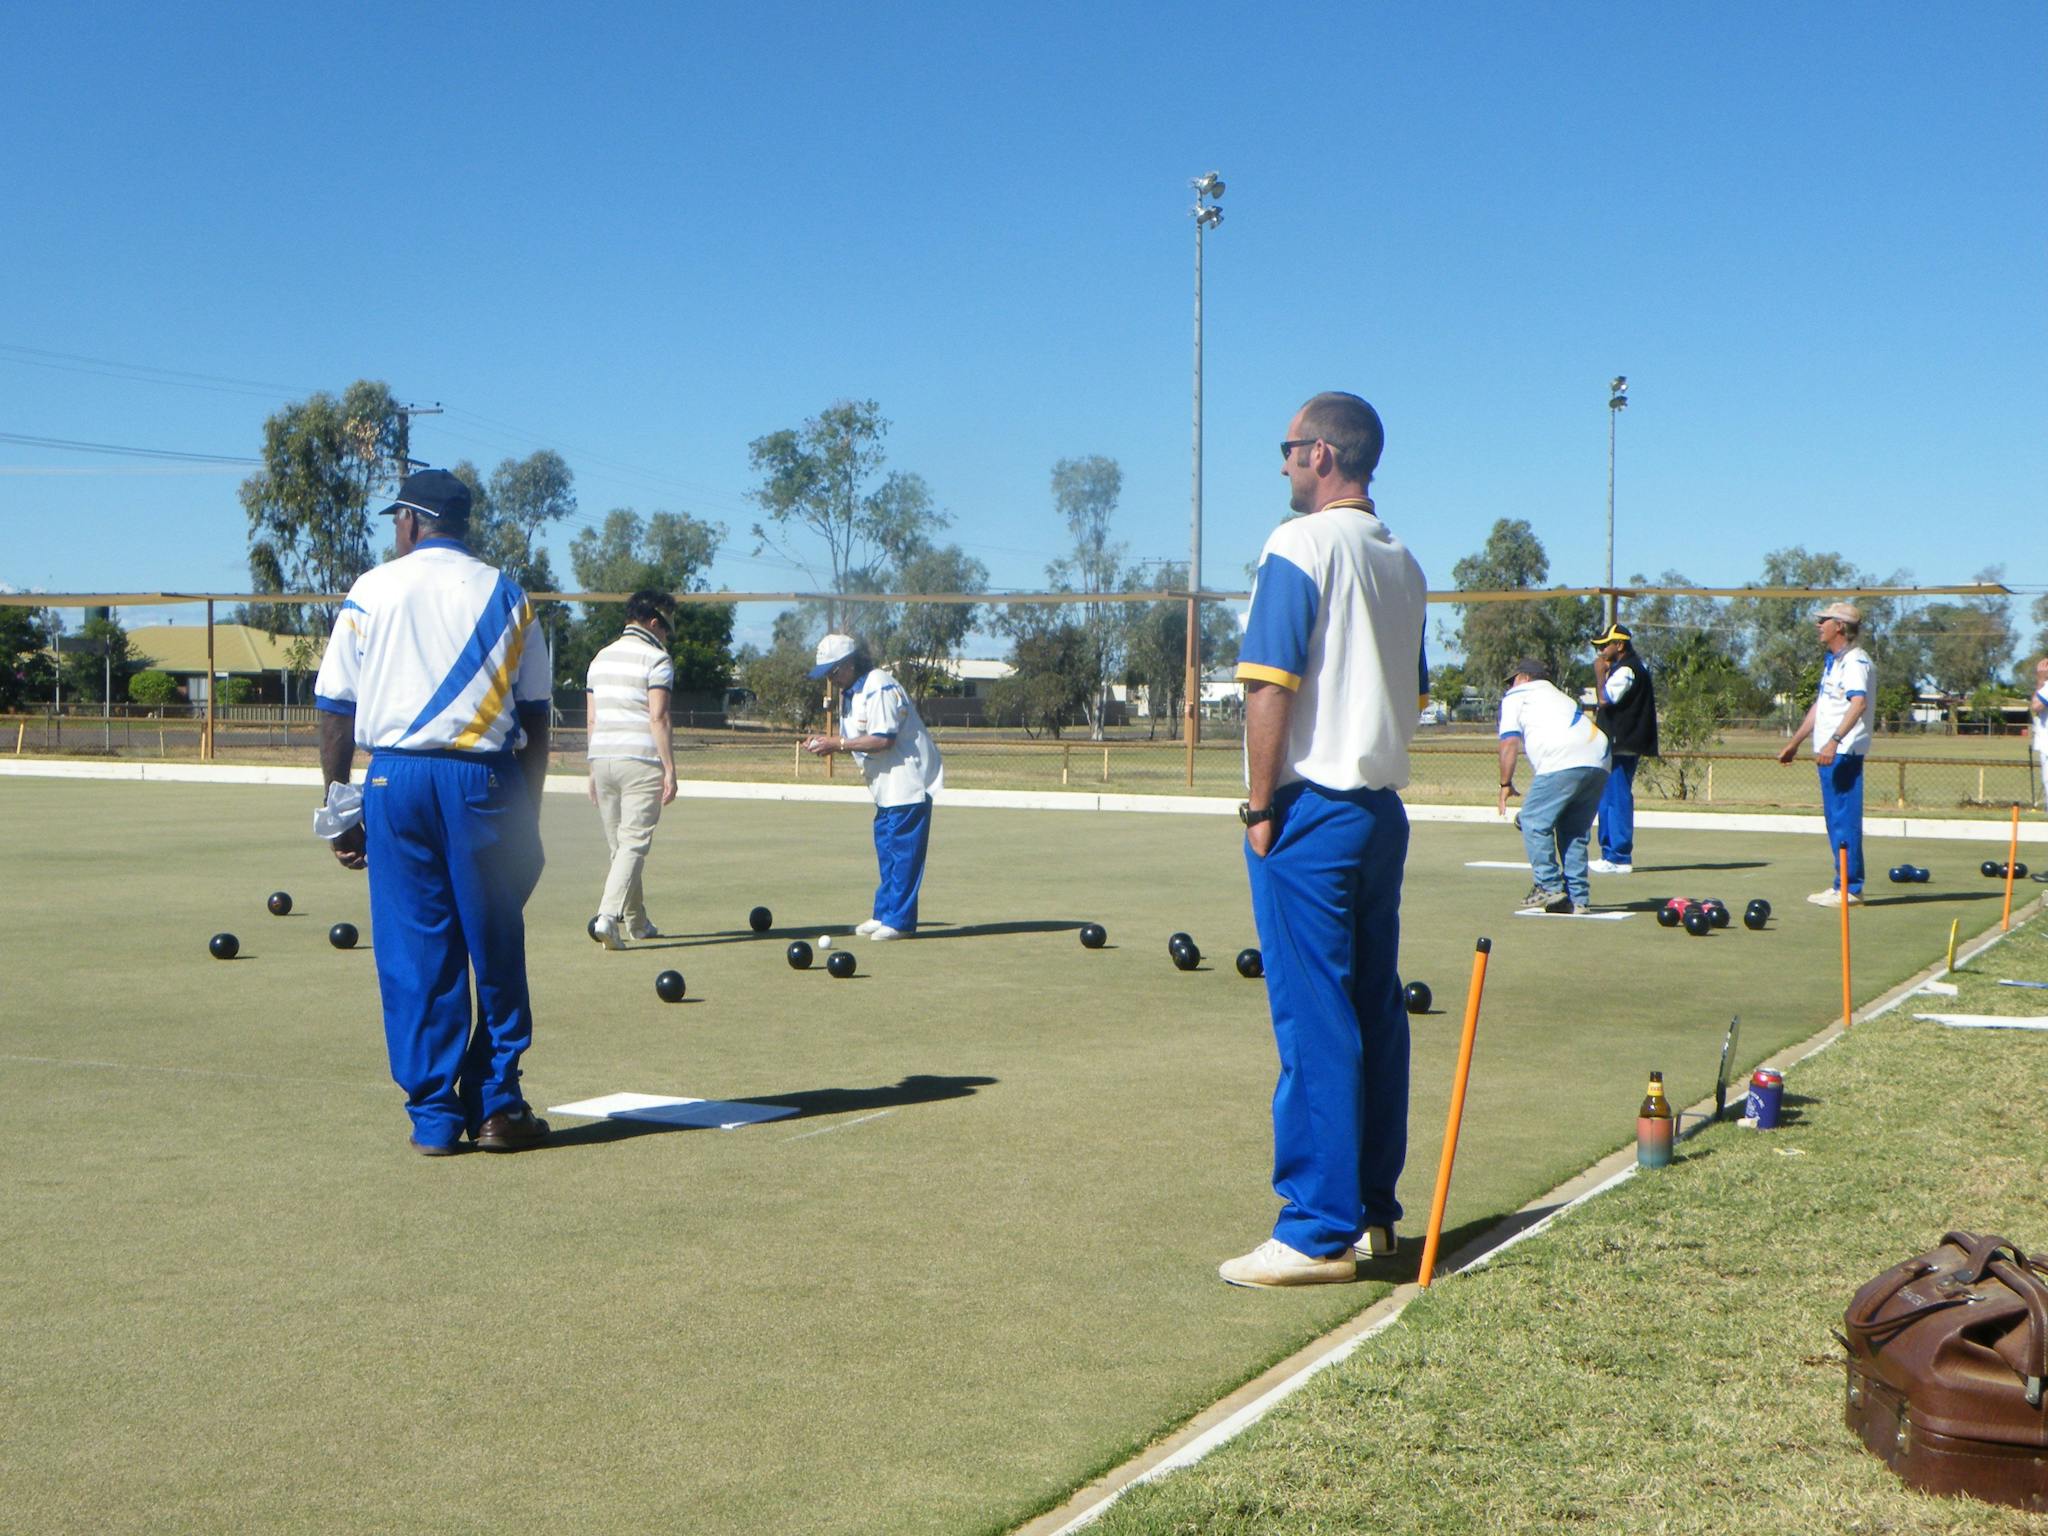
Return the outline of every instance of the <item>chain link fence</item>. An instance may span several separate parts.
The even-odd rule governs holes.
[[[1237,797],[1243,793],[1242,755],[1234,724],[1211,724],[1191,755],[1183,742],[1130,729],[1099,741],[1072,734],[1056,739],[983,728],[936,729],[950,788]],[[1866,765],[1866,807],[1948,815],[2001,814],[2014,803],[2031,808],[2042,803],[2038,769],[2025,735],[1953,735],[1934,732],[1880,735]],[[1712,746],[1643,761],[1635,786],[1640,808],[1819,811],[1819,786],[1808,748],[1790,766],[1776,761],[1784,733],[1744,725],[1725,732]],[[0,717],[0,755],[196,762],[203,752],[203,709],[85,706]],[[859,783],[858,772],[847,762],[804,754],[796,733],[715,718],[679,720],[674,739],[679,778],[700,782]],[[1409,802],[1492,805],[1497,792],[1497,744],[1485,730],[1425,728],[1413,746]],[[223,762],[317,765],[317,713],[311,706],[234,706],[217,710],[214,759]],[[556,772],[582,772],[585,735],[580,715],[558,717],[552,745]],[[1525,789],[1530,775],[1523,763],[1516,782]]]

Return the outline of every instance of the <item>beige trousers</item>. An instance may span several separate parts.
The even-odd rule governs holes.
[[[642,879],[644,866],[661,812],[662,769],[659,764],[624,758],[601,758],[591,761],[589,769],[611,858],[599,912],[632,923],[646,921]]]

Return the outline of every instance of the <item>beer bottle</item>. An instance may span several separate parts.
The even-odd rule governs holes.
[[[1639,1109],[1637,1127],[1637,1161],[1641,1168],[1661,1168],[1669,1165],[1673,1157],[1674,1123],[1672,1112],[1666,1096],[1661,1072],[1651,1072],[1645,1097]]]

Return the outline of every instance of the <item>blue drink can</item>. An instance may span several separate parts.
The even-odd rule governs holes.
[[[1780,1124],[1783,1090],[1783,1074],[1774,1069],[1760,1067],[1753,1073],[1746,1098],[1745,1117],[1751,1119],[1759,1129],[1775,1128]]]

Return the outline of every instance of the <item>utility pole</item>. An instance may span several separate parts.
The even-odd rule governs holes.
[[[410,418],[414,415],[443,414],[443,409],[438,401],[429,407],[408,403],[394,405],[394,409],[398,419],[398,431],[396,456],[398,477],[401,481],[410,473],[415,463],[409,454]],[[419,467],[426,467],[422,460]]]

